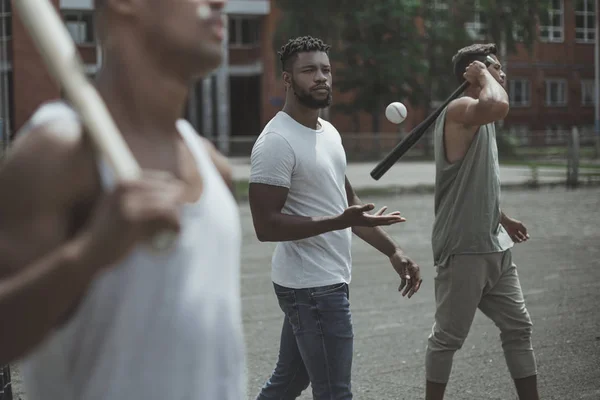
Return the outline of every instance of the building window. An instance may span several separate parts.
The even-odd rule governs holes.
[[[430,28],[435,25],[439,29],[444,29],[448,27],[448,14],[449,6],[447,0],[433,0],[429,3],[429,7],[430,16],[425,21],[426,26]]]
[[[509,82],[509,92],[510,102],[511,106],[516,107],[526,107],[530,106],[531,89],[530,88],[530,81],[526,79],[511,79]]]
[[[5,42],[11,39],[12,35],[12,21],[11,0],[0,0],[0,42]]]
[[[513,40],[516,42],[523,42],[526,31],[526,27],[522,25],[517,22],[515,22],[515,26],[512,33]]]
[[[585,80],[581,81],[581,91],[582,97],[581,101],[582,106],[593,106],[594,104],[594,81],[590,80]]]
[[[566,80],[562,79],[550,79],[546,81],[546,106],[567,106],[567,84]]]
[[[92,10],[83,11],[73,10],[63,10],[62,12],[64,21],[67,28],[73,39],[76,44],[95,44],[95,31],[93,14]]]
[[[248,47],[258,45],[260,38],[260,19],[257,17],[251,17],[231,16],[229,19],[229,45],[232,47]]]
[[[473,20],[469,22],[465,23],[465,28],[468,34],[472,40],[485,40],[487,32],[487,23],[485,15],[481,12],[481,8],[479,0],[475,1]]]
[[[562,42],[564,38],[564,0],[551,0],[551,5],[547,13],[542,13],[540,16],[540,37],[542,41],[549,42]]]
[[[577,0],[575,7],[575,23],[576,41],[584,43],[593,43],[595,39],[595,0]]]

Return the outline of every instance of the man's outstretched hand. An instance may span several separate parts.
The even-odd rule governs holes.
[[[358,205],[354,205],[347,208],[339,218],[343,221],[345,226],[350,227],[358,227],[362,226],[367,227],[386,226],[407,221],[400,215],[400,212],[396,211],[385,215],[384,213],[388,207],[382,207],[376,214],[370,214],[368,213],[374,209],[374,205],[371,202],[370,204]]]
[[[401,283],[398,290],[402,292],[403,288],[402,297],[407,295],[410,299],[420,288],[422,281],[419,266],[411,259],[400,250],[397,250],[390,258],[390,260],[394,269],[399,275],[401,279]]]

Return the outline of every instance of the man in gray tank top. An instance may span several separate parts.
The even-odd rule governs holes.
[[[509,102],[504,86],[506,77],[495,55],[497,47],[493,44],[477,44],[461,49],[453,58],[455,76],[461,84],[466,79],[471,83],[464,96],[451,102],[437,119],[434,131],[434,140],[436,167],[435,194],[435,218],[432,235],[432,245],[437,275],[435,282],[436,314],[432,332],[429,338],[426,359],[426,400],[442,400],[451,371],[454,353],[462,347],[478,308],[499,327],[506,361],[520,399],[538,399],[536,362],[531,342],[532,323],[524,302],[516,267],[512,261],[511,250],[513,244],[526,241],[529,237],[523,223],[505,216],[500,207],[500,183],[498,158],[494,123],[504,118],[509,110]],[[482,63],[488,55],[497,62],[487,67]]]

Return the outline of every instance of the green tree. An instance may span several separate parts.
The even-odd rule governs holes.
[[[436,103],[446,98],[458,86],[450,74],[452,57],[459,48],[474,42],[496,42],[501,48],[500,58],[515,51],[517,43],[521,42],[530,53],[537,38],[538,14],[545,18],[551,0],[379,0],[375,1],[355,0],[275,0],[282,13],[274,43],[276,50],[291,37],[306,35],[316,36],[333,45],[331,57],[336,64],[334,86],[343,93],[348,92],[355,94],[353,100],[342,104],[336,102],[334,108],[355,117],[355,123],[358,129],[358,113],[363,110],[371,115],[373,133],[377,134],[380,130],[382,112],[388,103],[394,101],[407,101],[414,106],[423,106],[428,113]]]
[[[381,118],[386,105],[393,101],[409,101],[413,105],[418,105],[422,96],[422,77],[427,68],[424,61],[422,41],[416,25],[419,8],[419,0],[390,0],[362,1],[341,1],[344,5],[344,23],[341,33],[341,47],[334,52],[333,58],[345,66],[336,71],[335,84],[341,93],[350,92],[354,95],[353,101],[346,104],[338,104],[335,108],[349,114],[365,111],[371,115],[371,129],[374,134],[380,133]]]
[[[469,15],[457,8],[456,2],[448,2],[448,0],[422,0],[421,16],[423,23],[423,40],[425,51],[425,58],[427,65],[427,70],[424,77],[423,86],[424,98],[422,103],[426,113],[432,112],[443,99],[447,98],[457,87],[456,81],[452,78],[452,57],[458,49],[469,44],[470,39],[465,26]],[[426,156],[430,153],[430,140],[433,124],[422,140],[425,144],[424,147]]]
[[[276,0],[277,7],[282,11],[282,14],[275,31],[273,43],[274,51],[278,51],[290,38],[309,35],[320,38],[328,44],[334,44],[338,42],[343,24],[343,16],[340,12],[343,6],[342,2],[333,0]],[[325,109],[321,115],[324,119],[329,119],[329,109]],[[277,59],[277,68],[279,68],[279,63]]]
[[[522,43],[528,51],[532,52],[534,44],[538,38],[538,24],[539,18],[544,19],[546,18],[552,0],[469,0],[466,5],[471,7],[475,12],[479,12],[481,18],[485,24],[481,34],[485,40],[492,41],[506,47],[507,54],[514,52],[518,43]]]
[[[339,39],[339,34],[343,21],[343,17],[340,13],[340,2],[333,0],[276,0],[276,4],[282,13],[275,32],[273,44],[276,51],[291,38],[299,36],[304,36],[308,35],[320,38],[326,42],[331,43]]]
[[[545,16],[551,0],[423,0],[422,15],[425,29],[424,36],[428,69],[424,85],[426,111],[431,111],[456,88],[457,84],[453,78],[448,79],[451,68],[451,59],[458,49],[475,42],[494,42],[498,44],[500,52],[499,57],[502,61],[517,49],[517,44],[521,42],[530,53],[537,38],[537,15]],[[428,139],[425,147],[427,154],[430,149]],[[426,139],[432,134],[430,129]]]

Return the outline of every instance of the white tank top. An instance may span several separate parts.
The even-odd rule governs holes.
[[[30,400],[240,400],[246,398],[245,360],[241,313],[240,286],[240,259],[241,231],[237,204],[222,179],[194,128],[187,121],[179,120],[176,126],[196,159],[205,187],[199,202],[184,206],[182,214],[182,232],[173,250],[157,254],[142,244],[121,263],[103,273],[93,282],[82,302],[70,320],[54,332],[22,361],[26,394]],[[51,119],[78,117],[63,103],[51,103],[42,107],[31,120],[32,124],[43,123]],[[104,162],[99,166],[105,188],[113,184],[112,173]]]

